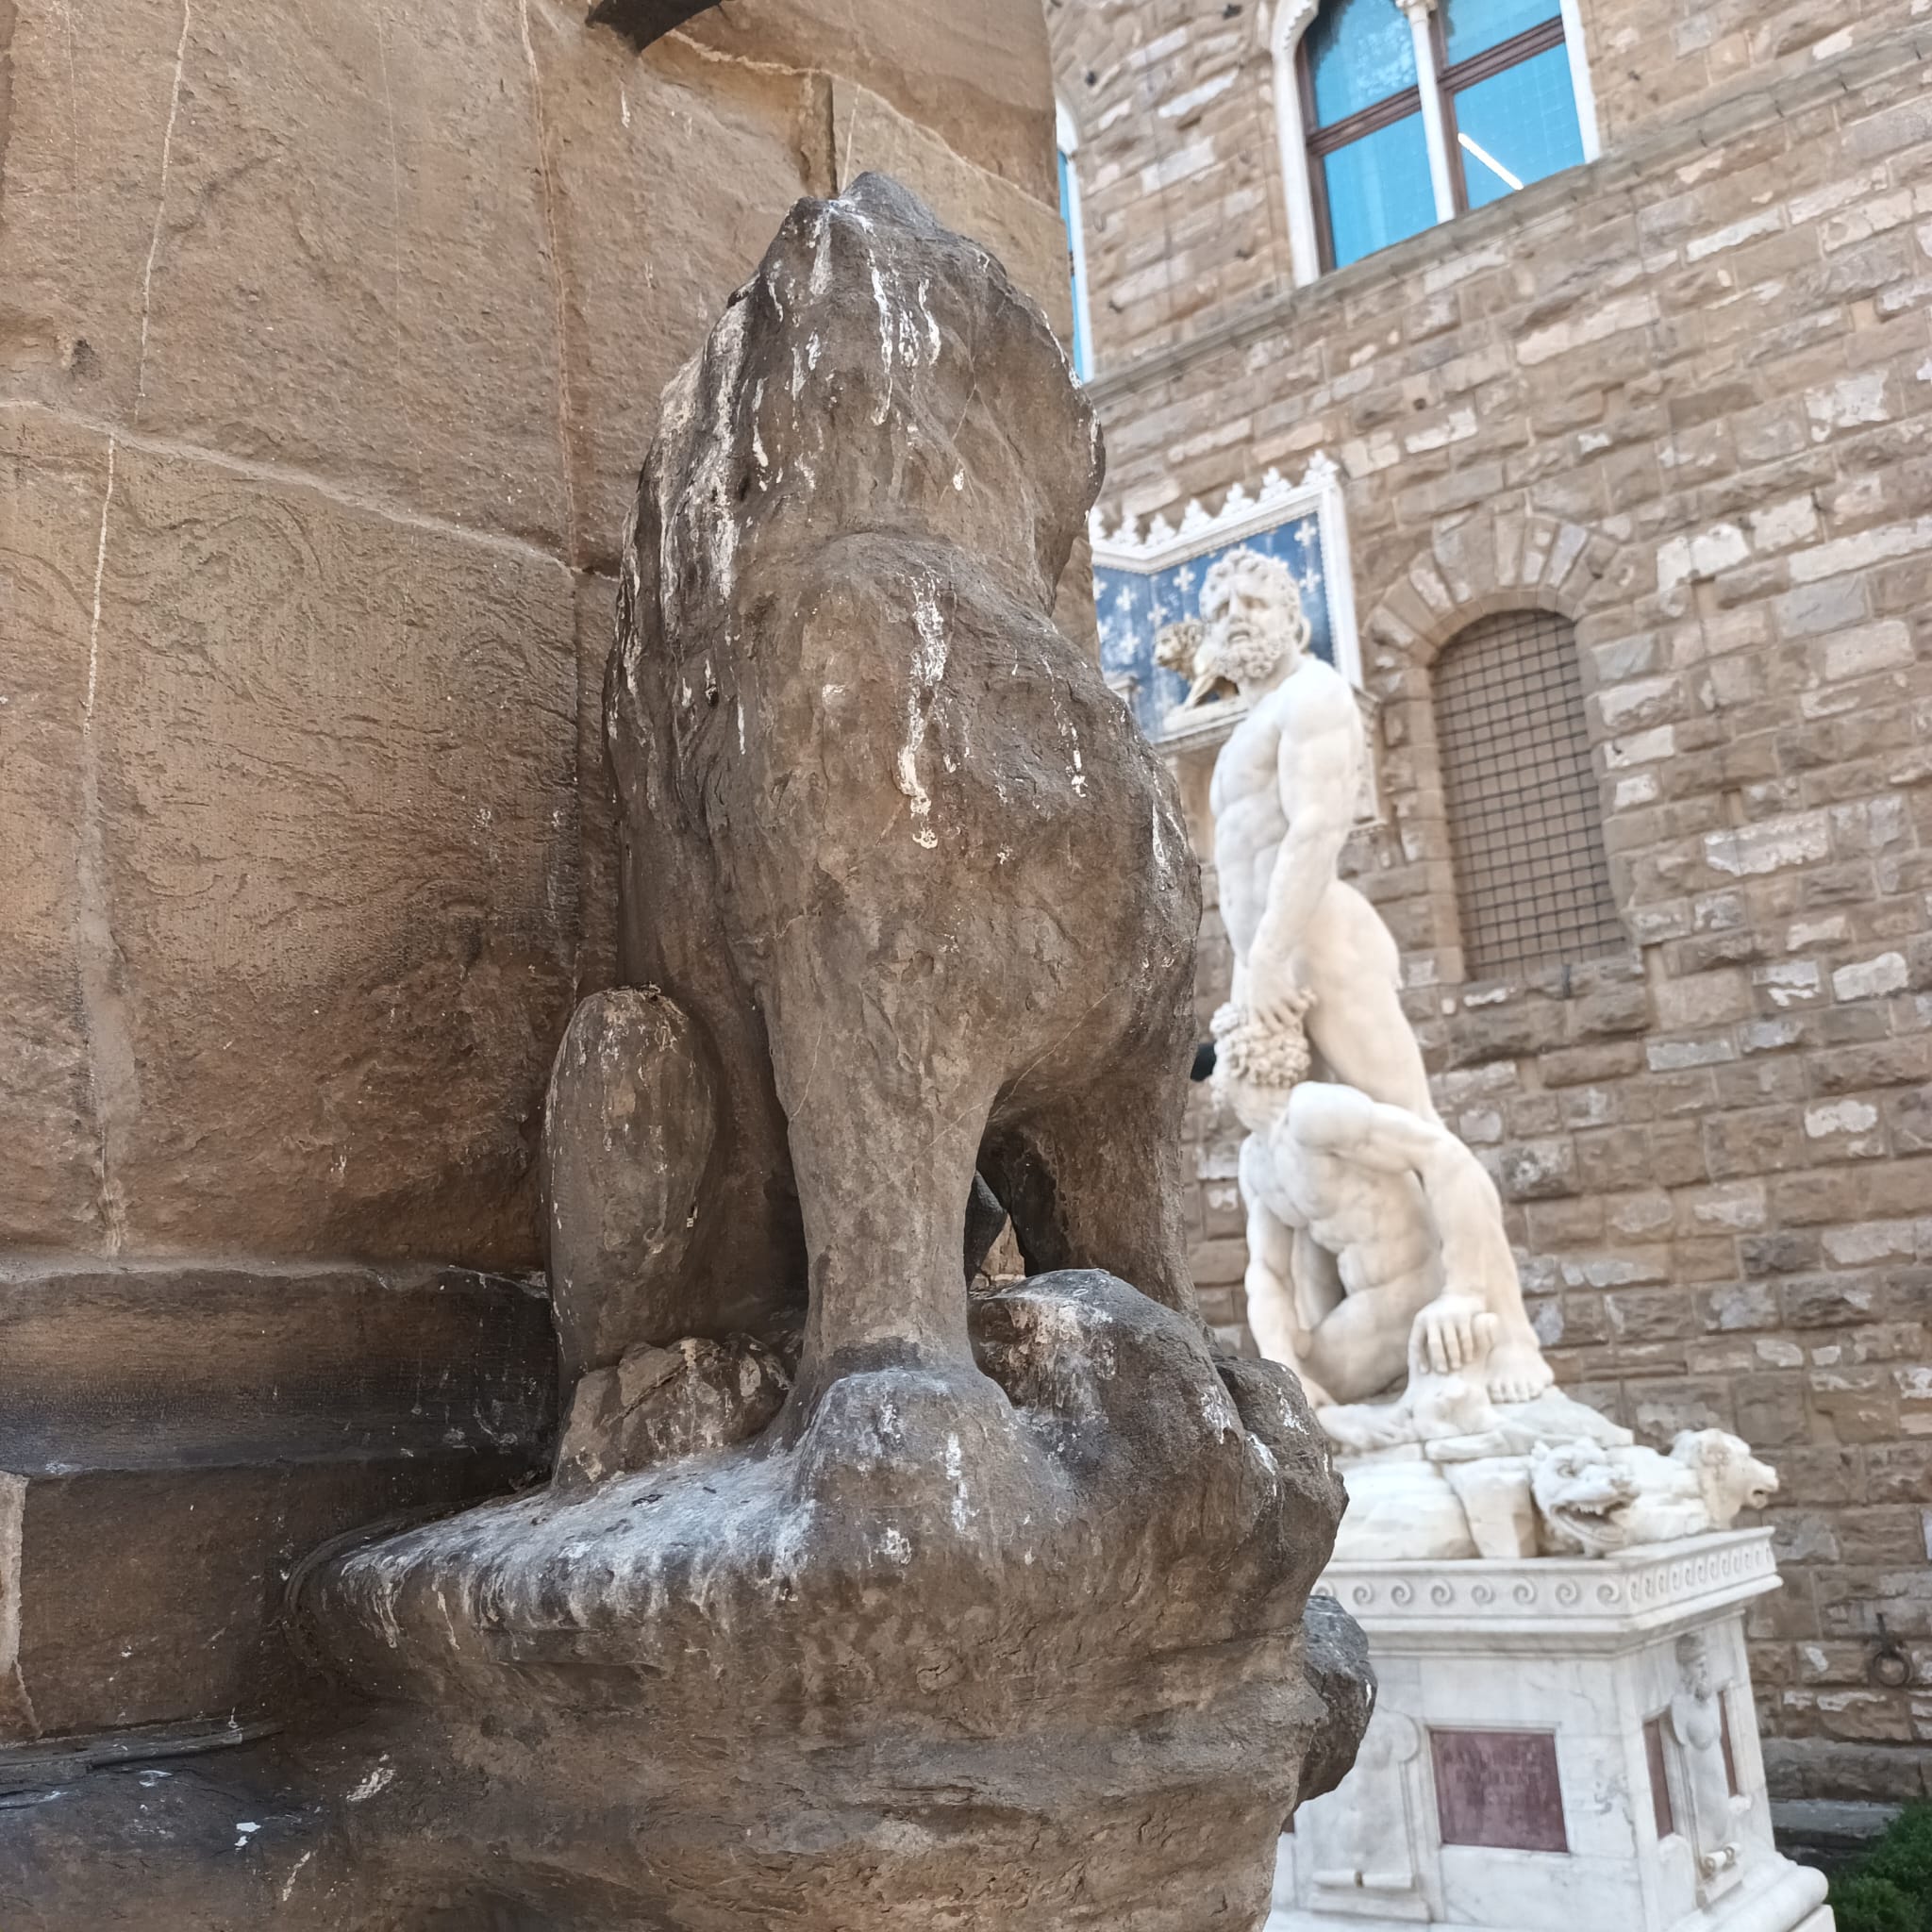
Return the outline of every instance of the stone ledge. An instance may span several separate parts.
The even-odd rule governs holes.
[[[1374,1641],[1400,1636],[1406,1647],[1541,1653],[1552,1648],[1617,1650],[1646,1640],[1660,1629],[1707,1619],[1718,1609],[1748,1601],[1780,1587],[1769,1527],[1737,1530],[1633,1551],[1604,1559],[1541,1558],[1507,1561],[1399,1561],[1330,1564],[1319,1587],[1332,1593]]]
[[[528,1480],[545,1466],[555,1417],[555,1350],[546,1298],[521,1282],[434,1266],[298,1265],[0,1257],[0,1353],[8,1383],[0,1425],[0,1745],[275,1712],[296,1691],[299,1675],[279,1628],[282,1583],[300,1557],[318,1543],[378,1517],[446,1510]]]

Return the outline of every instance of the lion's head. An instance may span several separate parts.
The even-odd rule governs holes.
[[[1745,1441],[1720,1429],[1683,1431],[1674,1439],[1671,1458],[1692,1472],[1714,1529],[1728,1529],[1744,1508],[1763,1509],[1779,1489],[1775,1471],[1754,1457]]]

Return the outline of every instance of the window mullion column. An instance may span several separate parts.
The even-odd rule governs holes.
[[[1410,25],[1414,41],[1416,69],[1437,219],[1439,223],[1452,220],[1457,210],[1431,23],[1434,0],[1397,0]]]

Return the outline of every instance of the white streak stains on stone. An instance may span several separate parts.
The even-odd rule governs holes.
[[[944,1466],[948,1481],[952,1484],[954,1492],[950,1509],[950,1516],[955,1530],[962,1534],[966,1533],[976,1512],[970,1507],[969,1491],[963,1469],[963,1453],[960,1440],[957,1434],[949,1433],[947,1437]]]
[[[918,290],[918,305],[926,325],[928,351],[927,360],[930,365],[936,365],[941,352],[943,339],[929,304],[930,279],[923,279]]]
[[[364,1803],[377,1795],[394,1781],[396,1771],[386,1762],[378,1762],[346,1795],[346,1801],[351,1804]]]
[[[117,439],[109,434],[92,592],[86,690],[81,725],[81,818],[76,886],[75,941],[88,1047],[90,1096],[94,1118],[100,1209],[108,1254],[118,1255],[125,1243],[125,1197],[116,1172],[118,1139],[139,1110],[139,1074],[126,1006],[119,982],[120,949],[113,935],[99,800],[99,752],[93,724],[99,676],[104,588],[112,508],[117,484]],[[190,0],[184,0],[161,152],[157,200],[143,270],[133,419],[138,429],[143,399],[152,308],[152,286],[164,224],[192,19]]]
[[[279,1892],[280,1903],[287,1904],[291,1898],[300,1874],[314,1857],[313,1849],[303,1853],[291,1868]]]
[[[1244,1433],[1238,1410],[1226,1391],[1217,1377],[1210,1386],[1204,1386],[1200,1392],[1200,1403],[1204,1421],[1216,1434],[1218,1440],[1224,1441],[1230,1437],[1241,1438]]]
[[[736,705],[738,741],[741,755],[744,754],[746,747],[746,725],[744,707],[742,701],[739,700]]]
[[[808,286],[808,295],[814,299],[822,297],[829,288],[831,277],[829,211],[822,210],[815,223],[813,261]]]
[[[895,349],[892,313],[881,272],[875,262],[871,269],[871,279],[879,318],[882,359],[885,386],[873,418],[875,425],[883,425],[890,410],[895,379]]]
[[[944,619],[938,603],[939,583],[936,577],[921,577],[914,586],[914,625],[921,641],[913,658],[913,684],[908,699],[908,738],[896,759],[896,783],[910,803],[917,842],[928,850],[938,845],[937,835],[925,822],[931,811],[931,800],[919,776],[917,758],[925,740],[932,708],[946,668],[948,648]]]
[[[735,487],[730,474],[735,452],[734,409],[746,352],[747,303],[729,307],[701,352],[667,385],[662,401],[659,440],[667,454],[667,473],[688,475],[690,487],[682,493],[675,515],[665,517],[659,545],[659,581],[668,634],[675,636],[682,626],[683,612],[674,606],[677,587],[688,579],[679,566],[682,556],[705,560],[695,576],[713,578],[716,593],[727,604],[735,582],[735,560],[739,531]],[[700,391],[708,374],[711,382],[708,408],[700,412]]]
[[[1058,686],[1051,662],[1042,657],[1041,662],[1047,675],[1050,699],[1059,735],[1068,742],[1070,756],[1069,775],[1072,788],[1077,797],[1085,798],[1088,780],[1084,774],[1082,756],[1079,747],[1077,729],[1062,708]],[[1017,661],[1013,667],[1013,674],[1017,675]]]
[[[761,379],[755,389],[752,404],[753,418],[752,428],[752,447],[761,491],[769,489],[770,460],[762,441],[759,418],[764,395],[765,385]]]

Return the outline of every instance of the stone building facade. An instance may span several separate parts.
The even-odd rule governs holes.
[[[1893,1799],[1932,1791],[1932,23],[1922,1],[1577,0],[1562,11],[1594,158],[1319,276],[1299,262],[1279,115],[1274,9],[1187,0],[1048,0],[1060,100],[1075,143],[1095,395],[1110,445],[1108,523],[1166,517],[1324,457],[1340,468],[1380,795],[1349,862],[1397,933],[1444,1118],[1484,1154],[1502,1186],[1536,1321],[1563,1382],[1658,1443],[1687,1425],[1733,1428],[1777,1463],[1783,1591],[1753,1624],[1767,1754],[1782,1792]],[[1617,930],[1610,943],[1477,978],[1466,944],[1468,833],[1446,806],[1442,657],[1501,613],[1542,613],[1574,651],[1577,716]],[[1239,1329],[1245,1257],[1230,1127],[1197,1098],[1196,1280],[1215,1320]],[[1211,912],[1201,989],[1203,1024],[1226,986]],[[1210,747],[1177,757],[1200,822]]]
[[[1049,45],[1037,5],[782,0],[722,11],[611,0],[608,26],[557,0],[331,0],[323,8],[263,8],[237,0],[4,0],[0,23],[0,1757],[48,1737],[252,1719],[275,1705],[288,1666],[275,1628],[288,1567],[328,1534],[391,1512],[505,1486],[547,1453],[555,1365],[546,1307],[525,1285],[542,1258],[535,1165],[545,1075],[575,1000],[613,973],[612,815],[600,725],[618,544],[662,390],[796,201],[885,167],[999,251],[1072,333],[1055,200]],[[649,45],[641,23],[696,13]]]

